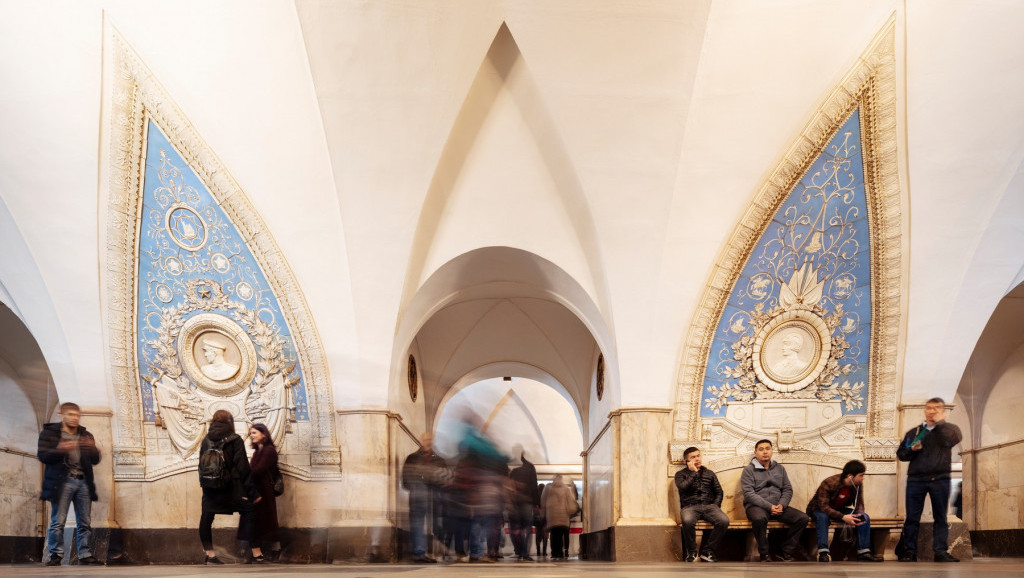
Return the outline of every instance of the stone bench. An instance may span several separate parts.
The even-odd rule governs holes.
[[[749,519],[730,520],[729,531],[719,546],[717,554],[720,560],[747,561],[757,561],[759,556]],[[895,559],[894,549],[903,524],[903,518],[871,518],[872,552],[876,555],[882,555],[887,559]],[[805,530],[801,542],[808,557],[816,559],[817,548],[816,531],[812,518]],[[776,521],[768,521],[769,541],[773,553],[780,551],[780,543],[773,539],[773,530],[786,529],[786,524]],[[702,531],[709,531],[713,528],[712,524],[702,520],[697,523],[698,541],[702,540]],[[829,528],[833,531],[844,524],[833,521]]]

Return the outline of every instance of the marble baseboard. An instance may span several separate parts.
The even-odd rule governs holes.
[[[970,531],[970,537],[974,555],[985,557],[1019,557],[1024,556],[1024,529],[1004,529],[1002,530],[992,530]]]
[[[681,559],[679,553],[681,547],[679,530],[678,526],[636,526],[620,525],[615,527],[612,541],[614,561],[621,562],[671,562]]]
[[[580,534],[579,539],[579,557],[584,560],[601,561],[614,561],[614,527],[610,527],[603,530],[594,532]]]
[[[45,540],[41,537],[7,536],[0,536],[0,564],[17,564],[36,563],[41,561]]]
[[[964,561],[973,559],[972,536],[963,522],[950,523],[948,539],[948,550],[950,554]],[[919,530],[917,556],[919,561],[932,561],[934,557],[934,552],[932,548],[933,523],[921,522]]]
[[[389,527],[346,527],[342,528],[280,528],[281,561],[286,563],[309,564],[342,563],[352,561],[365,561],[371,552],[375,552],[378,560],[389,561],[395,556],[394,529]],[[197,528],[169,528],[165,529],[94,529],[94,555],[101,560],[108,560],[124,553],[136,564],[184,564],[201,563],[204,555],[199,539]],[[231,564],[243,561],[241,545],[236,538],[236,530],[229,528],[213,528],[213,544],[218,556]],[[67,530],[67,558],[70,563],[76,559],[71,531]],[[43,552],[43,542],[40,537],[38,547],[31,552]],[[4,552],[2,539],[0,541],[0,553]],[[376,540],[377,548],[371,547]],[[8,558],[0,558],[1,563]]]

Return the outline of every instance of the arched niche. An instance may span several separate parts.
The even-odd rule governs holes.
[[[399,322],[393,350],[390,406],[408,416],[413,424],[423,415],[423,429],[429,429],[439,407],[452,391],[483,378],[510,375],[496,371],[506,363],[519,368],[517,375],[556,385],[577,409],[582,429],[587,421],[588,409],[596,400],[594,384],[597,360],[603,353],[606,388],[602,399],[611,404],[618,398],[613,332],[585,290],[560,267],[532,253],[509,247],[486,247],[467,252],[444,264],[424,283],[408,303]],[[419,383],[415,400],[408,387],[410,353],[415,359]]]

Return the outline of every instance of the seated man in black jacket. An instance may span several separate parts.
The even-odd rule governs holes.
[[[724,494],[716,474],[702,465],[700,449],[690,446],[684,452],[683,456],[686,465],[675,474],[675,483],[679,493],[681,510],[683,550],[686,562],[694,562],[698,556],[696,541],[696,524],[701,518],[710,522],[715,526],[709,536],[703,543],[698,557],[707,562],[716,562],[715,550],[717,545],[725,535],[729,525],[729,518],[720,508]]]

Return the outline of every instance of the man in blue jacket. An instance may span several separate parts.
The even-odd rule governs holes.
[[[777,559],[784,561],[791,561],[801,535],[809,521],[807,514],[789,505],[793,495],[793,490],[785,470],[782,465],[772,461],[773,445],[771,441],[763,439],[756,443],[754,457],[741,473],[741,486],[744,497],[744,507],[757,543],[761,562],[771,562],[767,538],[767,525],[770,518],[785,523],[788,527],[782,553]]]
[[[925,402],[925,421],[906,433],[896,455],[900,461],[909,462],[906,492],[906,515],[901,540],[904,549],[899,554],[899,561],[904,562],[916,561],[917,538],[925,497],[930,496],[934,520],[933,531],[934,562],[960,562],[948,552],[948,533],[947,510],[951,489],[950,473],[952,448],[962,440],[962,434],[958,426],[946,422],[946,407],[943,399],[936,397]]]
[[[47,535],[47,541],[50,558],[44,563],[48,566],[59,566],[62,562],[65,524],[70,506],[74,505],[76,518],[79,565],[103,565],[92,555],[91,542],[91,502],[98,499],[94,482],[92,467],[100,461],[100,454],[93,436],[79,425],[81,412],[77,404],[67,402],[60,405],[61,422],[45,424],[39,436],[37,457],[45,465],[41,499],[51,501],[51,518]]]

